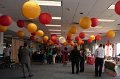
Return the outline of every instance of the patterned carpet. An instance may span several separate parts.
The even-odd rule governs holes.
[[[83,73],[75,74],[71,74],[71,67],[70,63],[66,66],[61,65],[63,64],[48,65],[37,65],[39,64],[35,65],[36,64],[32,65],[32,71],[34,75],[32,78],[27,77],[26,79],[120,79],[120,77],[111,77],[105,73],[102,74],[102,77],[95,77],[94,74],[94,66],[92,65],[87,65],[86,63],[85,68],[85,72]],[[0,69],[0,79],[25,79],[23,78],[22,77],[22,69],[20,68],[16,68],[18,69]],[[27,73],[26,75],[28,75]]]

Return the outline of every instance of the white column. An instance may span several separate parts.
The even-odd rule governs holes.
[[[3,34],[4,33],[0,32],[0,54],[3,54]]]

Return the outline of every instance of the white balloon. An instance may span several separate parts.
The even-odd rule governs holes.
[[[66,39],[63,37],[59,37],[59,42],[62,43],[66,42]]]

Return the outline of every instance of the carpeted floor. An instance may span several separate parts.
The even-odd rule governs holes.
[[[102,77],[95,77],[94,74],[94,66],[92,65],[87,65],[86,63],[85,68],[85,72],[83,73],[75,74],[71,74],[71,65],[69,64],[66,66],[61,65],[63,64],[48,65],[34,65],[36,64],[32,65],[32,71],[34,75],[32,78],[27,77],[26,79],[120,79],[120,77],[111,77],[108,75],[104,73],[103,72]],[[22,77],[22,72],[21,68],[16,68],[18,69],[0,69],[0,79],[25,79],[23,78]],[[26,75],[28,75],[27,73]]]

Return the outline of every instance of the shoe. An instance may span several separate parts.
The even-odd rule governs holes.
[[[29,76],[29,77],[33,77],[33,74],[32,74],[30,75]]]
[[[74,72],[71,73],[74,74]]]

